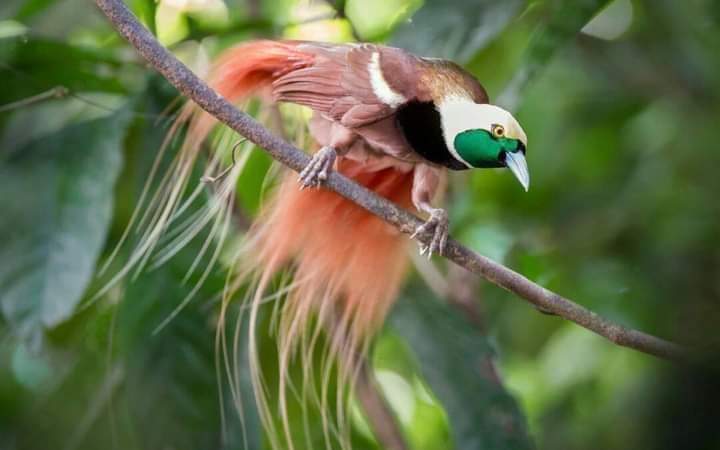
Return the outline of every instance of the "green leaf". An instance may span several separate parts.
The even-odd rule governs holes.
[[[42,386],[47,384],[53,374],[50,366],[45,359],[40,356],[32,354],[24,345],[21,344],[16,347],[12,357],[12,369],[19,384],[30,390],[40,390]]]
[[[510,108],[519,103],[521,90],[534,78],[542,68],[546,66],[557,51],[564,47],[570,40],[579,34],[584,26],[596,15],[609,4],[611,0],[551,1],[547,0],[541,3],[533,4],[524,15],[517,29],[533,30],[532,33],[523,33],[527,42],[527,46],[518,64],[509,66],[511,71],[505,81],[509,80],[504,91],[497,102]],[[488,66],[480,54],[473,64]],[[498,42],[496,47],[503,47],[507,42]],[[492,70],[489,66],[486,70]]]
[[[557,50],[561,48],[572,38],[599,12],[608,4],[609,0],[556,1],[552,0],[532,1],[525,7],[521,0],[510,0],[505,2],[457,0],[446,2],[429,2],[414,15],[411,21],[399,27],[392,40],[393,44],[425,56],[443,57],[466,65],[492,93],[503,87],[507,88],[497,103],[513,107],[519,100],[519,92],[550,60]]]
[[[422,0],[348,0],[344,6],[344,12],[346,16],[350,21],[361,38],[365,40],[377,40],[385,36],[399,23],[406,19],[421,5]]]
[[[450,0],[441,2],[430,1],[413,15],[411,21],[400,26],[393,35],[392,44],[409,50],[420,55],[446,58],[462,63],[467,61],[501,31],[518,12],[523,3],[522,0],[506,0],[501,2],[489,0]]]
[[[0,105],[22,100],[48,90],[62,86],[72,93],[85,92],[99,92],[124,93],[128,91],[124,82],[128,81],[119,75],[127,75],[116,69],[122,68],[124,72],[130,72],[133,68],[129,65],[124,66],[111,52],[71,45],[50,40],[38,39],[29,39],[25,36],[3,39],[0,48],[0,75],[3,87],[0,91]],[[137,84],[135,80],[127,85],[133,87]]]
[[[407,341],[419,360],[422,374],[447,411],[456,449],[461,450],[513,449],[518,450],[535,448],[528,436],[526,422],[515,401],[502,385],[494,366],[494,354],[486,337],[455,308],[431,298],[427,290],[410,289],[401,301],[397,304],[391,316],[391,324]]]
[[[121,439],[131,441],[132,434],[139,433],[146,448],[170,448],[181,449],[216,448],[222,442],[221,448],[244,449],[244,442],[248,443],[247,449],[260,449],[261,436],[259,424],[247,376],[249,370],[244,352],[247,347],[242,333],[238,351],[238,369],[243,377],[240,387],[245,430],[233,405],[223,368],[222,382],[218,379],[216,369],[215,326],[215,311],[209,308],[206,299],[220,292],[224,279],[220,272],[203,285],[198,296],[159,332],[154,331],[183,300],[194,285],[181,283],[188,266],[197,253],[200,242],[192,245],[168,264],[128,285],[118,311],[116,334],[116,350],[127,373],[125,382],[126,392],[121,401],[121,407],[131,412],[132,418],[120,431]],[[112,443],[106,436],[101,436],[102,448]],[[218,397],[221,392],[223,399],[222,405]],[[219,393],[219,381],[223,387]],[[171,435],[167,430],[175,430]]]
[[[155,17],[157,6],[157,0],[132,0],[130,4],[133,11],[136,15],[148,28],[151,32],[155,33]]]
[[[56,2],[56,0],[28,0],[23,3],[21,7],[15,15],[15,19],[23,22],[27,21],[36,15],[42,12]]]
[[[0,40],[24,35],[28,32],[28,28],[20,22],[13,20],[0,20]]]
[[[3,155],[0,161],[0,196],[5,200],[0,225],[0,306],[4,317],[21,337],[38,339],[44,329],[56,326],[71,315],[91,278],[95,263],[103,245],[112,210],[113,188],[121,166],[121,143],[130,118],[127,112],[120,112],[103,118],[74,124],[42,137],[9,154]]]
[[[199,279],[196,275],[184,284],[183,279],[205,240],[203,234],[165,264],[149,273],[142,273],[135,281],[123,280],[106,295],[79,311],[48,334],[44,350],[52,348],[74,362],[72,369],[58,384],[56,371],[50,380],[41,384],[32,377],[39,378],[26,364],[14,372],[13,387],[19,382],[40,384],[31,394],[27,393],[17,409],[10,411],[15,423],[10,435],[28,449],[44,449],[50,440],[62,448],[91,449],[116,447],[130,450],[148,448],[173,448],[178,449],[219,448],[230,450],[261,449],[261,435],[250,388],[241,382],[246,436],[230,397],[227,381],[223,379],[223,390],[219,393],[215,362],[216,305],[209,301],[222,292],[226,274],[219,270],[213,271],[188,305],[158,332],[154,331],[186,297]],[[175,94],[163,79],[153,74],[147,84],[149,89],[132,103],[135,110],[144,114],[134,119],[125,139],[124,168],[114,190],[118,199],[115,210],[116,234],[122,233],[155,159],[155,153],[168,129],[154,120]],[[133,249],[131,245],[122,248],[110,270],[121,266]],[[238,357],[243,382],[247,381],[246,357]],[[89,292],[104,284],[106,280],[95,279]],[[0,399],[3,393],[3,374],[0,370]],[[247,347],[242,341],[238,347],[241,352]],[[0,367],[4,364],[0,346]],[[123,210],[123,197],[129,211]],[[222,409],[218,395],[223,395]],[[25,431],[42,429],[42,433]],[[196,211],[194,203],[189,213]]]
[[[579,34],[582,28],[597,14],[610,3],[610,0],[566,0],[562,1],[545,2],[542,17],[548,17],[541,24],[542,29],[533,35],[527,54],[527,64],[535,68],[547,63],[557,50],[563,46],[572,38]]]

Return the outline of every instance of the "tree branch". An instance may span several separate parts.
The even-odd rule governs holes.
[[[220,121],[268,152],[273,158],[296,171],[300,172],[310,160],[310,156],[271,133],[250,116],[240,111],[209,87],[162,46],[147,29],[142,26],[121,0],[94,0],[121,35],[132,44],[146,60],[182,93]],[[590,310],[536,284],[522,275],[463,246],[453,239],[449,239],[444,257],[532,303],[540,309],[558,315],[600,335],[619,345],[663,358],[675,360],[687,360],[690,356],[689,351],[676,344],[648,334],[613,323]],[[333,171],[325,186],[361,206],[399,229],[403,233],[410,234],[423,222],[417,217],[341,175]],[[426,233],[418,238],[427,245],[432,236]]]
[[[381,391],[373,374],[373,371],[367,359],[362,359],[359,375],[356,382],[355,393],[365,412],[366,417],[379,442],[385,450],[410,450],[402,433],[402,430],[392,409]]]

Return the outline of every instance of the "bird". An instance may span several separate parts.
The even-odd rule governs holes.
[[[328,335],[328,356],[338,361],[339,382],[350,386],[357,375],[361,355],[365,355],[399,292],[408,264],[408,240],[399,231],[345,198],[323,187],[334,170],[404,208],[413,208],[427,218],[410,238],[428,234],[432,236],[427,244],[420,244],[420,255],[444,254],[447,246],[449,224],[447,211],[435,203],[445,188],[447,172],[486,168],[508,168],[526,191],[530,182],[526,156],[529,138],[511,112],[490,103],[486,90],[474,76],[449,60],[417,56],[403,49],[371,43],[332,43],[280,40],[259,40],[241,43],[224,51],[215,61],[206,80],[218,94],[237,104],[253,95],[271,103],[294,103],[313,111],[307,127],[318,148],[298,177],[286,174],[248,232],[233,293],[246,281],[253,288],[248,296],[251,324],[249,334],[251,377],[261,418],[271,437],[276,426],[284,428],[286,443],[272,442],[277,448],[292,447],[287,409],[288,368],[296,355],[309,358],[320,331]],[[294,276],[278,309],[279,379],[281,426],[273,417],[261,371],[257,343],[259,309],[276,275],[289,266]],[[188,126],[182,152],[196,155],[217,122],[213,117],[190,102],[183,108],[173,129]]]

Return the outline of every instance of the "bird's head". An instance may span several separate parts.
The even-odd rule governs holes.
[[[529,174],[525,156],[527,145],[527,136],[518,122],[509,112],[495,105],[474,103],[466,100],[450,100],[440,105],[440,112],[446,144],[455,158],[470,168],[489,168],[508,167],[527,192],[529,186]]]

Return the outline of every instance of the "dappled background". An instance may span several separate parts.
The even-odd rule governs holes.
[[[720,314],[720,143],[720,3],[710,0],[504,0],[352,0],[333,2],[290,0],[126,0],[136,14],[178,56],[200,74],[215,54],[238,41],[267,36],[334,41],[368,40],[400,46],[423,55],[453,58],[474,73],[487,87],[494,102],[513,110],[528,133],[532,188],[525,194],[505,170],[453,174],[447,199],[453,235],[467,245],[619,323],[716,352]],[[177,104],[175,91],[139,59],[87,0],[3,0],[0,13],[0,449],[133,449],[264,448],[251,405],[246,403],[245,432],[231,405],[226,380],[216,375],[215,328],[225,267],[232,263],[225,255],[189,302],[166,326],[159,327],[188,295],[200,275],[184,276],[202,247],[203,235],[167,263],[124,279],[103,295],[94,295],[127,258],[131,246],[123,246],[106,271],[100,274],[129,221]],[[413,449],[719,449],[717,372],[679,367],[612,344],[571,323],[541,313],[509,293],[436,260],[415,269],[372,355],[375,373]],[[262,202],[270,159],[256,148],[239,182],[233,234],[239,238]],[[352,439],[357,449],[380,449],[359,409],[354,409]],[[312,441],[321,431],[315,422],[305,428],[296,409],[292,428]],[[272,336],[264,336],[263,349],[268,364],[276,358]]]

